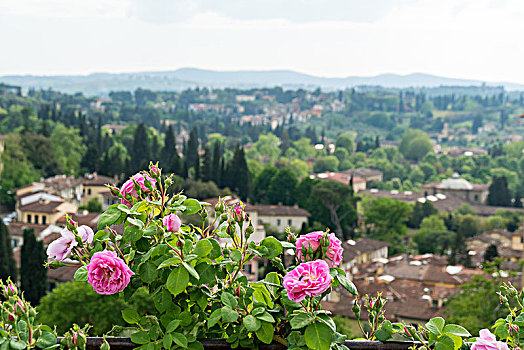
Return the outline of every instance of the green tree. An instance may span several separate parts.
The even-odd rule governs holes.
[[[423,203],[417,201],[413,207],[408,223],[408,226],[412,228],[418,228],[422,222],[424,218],[425,218],[438,213],[438,211],[428,200]]]
[[[37,241],[33,229],[24,229],[23,236],[23,244],[21,250],[21,261],[20,276],[21,288],[24,293],[25,298],[33,305],[38,305],[41,298],[45,295],[47,288],[47,270],[44,264],[48,258],[44,250],[42,241]]]
[[[325,157],[318,157],[315,163],[313,168],[314,172],[319,173],[317,172],[334,171],[338,171],[339,161],[336,156],[327,156]]]
[[[131,155],[131,164],[133,168],[133,172],[137,171],[141,169],[146,168],[151,158],[151,153],[149,135],[148,131],[144,123],[140,123],[136,129],[134,134],[132,150]]]
[[[408,129],[403,134],[401,142],[399,146],[399,151],[408,159],[418,161],[422,160],[427,154],[433,152],[433,146],[428,135],[424,132],[420,130],[414,129]]]
[[[347,150],[348,154],[352,154],[354,149],[354,142],[351,136],[347,134],[340,134],[337,138],[335,144],[336,148],[343,148]]]
[[[56,326],[59,334],[65,333],[74,323],[82,325],[87,323],[93,326],[92,330],[93,334],[100,336],[110,331],[114,325],[124,326],[126,325],[121,316],[121,311],[125,309],[132,308],[136,310],[141,315],[155,312],[153,303],[150,296],[144,290],[140,289],[132,296],[129,302],[125,302],[122,296],[118,295],[107,296],[96,293],[90,285],[86,283],[73,281],[58,285],[54,290],[42,298],[38,310],[38,321],[44,324],[50,324]],[[67,305],[67,312],[64,312],[64,305]]]
[[[267,195],[270,186],[273,178],[278,171],[275,167],[271,166],[267,166],[257,176],[254,181],[254,189],[253,187],[254,202],[256,203],[269,204],[269,199]]]
[[[290,147],[290,140],[288,132],[286,129],[284,129],[281,136],[280,141],[280,146],[281,154],[285,154],[286,152]]]
[[[512,199],[511,194],[508,188],[508,184],[505,176],[500,177],[494,177],[489,187],[489,191],[487,199],[487,204],[495,206],[511,206]]]
[[[500,302],[497,294],[501,281],[500,277],[495,278],[487,277],[483,275],[473,275],[472,280],[461,285],[459,292],[455,295],[450,297],[444,309],[444,313],[447,322],[461,325],[467,329],[473,334],[478,334],[479,330],[486,328],[490,328],[497,319],[506,316],[506,311],[504,307],[500,307]]]
[[[16,263],[14,259],[13,254],[11,239],[7,226],[4,224],[3,220],[0,220],[0,280],[6,281],[8,277],[11,277],[11,280],[15,282],[17,281],[17,272]]]
[[[174,171],[173,167],[173,159],[177,157],[177,161],[179,157],[176,147],[176,142],[175,135],[171,124],[166,129],[164,141],[164,145],[161,150],[159,155],[160,165],[165,171],[169,173]]]
[[[65,173],[72,174],[77,174],[80,170],[80,163],[87,148],[82,142],[82,138],[79,134],[79,130],[65,127],[63,124],[59,123],[55,127],[52,132],[50,138],[52,147],[57,160],[60,165],[60,167]]]
[[[405,224],[409,218],[412,207],[408,204],[398,200],[394,200],[390,198],[385,197],[383,198],[377,198],[373,200],[371,206],[364,211],[364,215],[366,218],[366,225],[372,224],[373,228],[370,234],[371,238],[391,243],[391,248],[390,253],[393,254],[404,251],[402,240],[409,231]]]
[[[296,174],[297,178],[302,178],[308,176],[310,170],[308,164],[305,162],[299,159],[295,159],[291,161],[290,160],[288,167],[290,169]]]
[[[353,195],[353,190],[351,186],[333,181],[320,181],[312,187],[312,193],[323,205],[329,212],[331,221],[335,227],[335,232],[340,238],[345,238],[351,235],[343,230],[342,223],[346,218],[350,219],[353,223],[356,221],[356,214],[355,201]]]
[[[267,194],[268,199],[270,204],[275,204],[292,205],[296,203],[295,194],[295,190],[298,182],[296,174],[292,170],[288,168],[282,168],[272,177]]]
[[[87,205],[87,210],[91,213],[100,213],[103,211],[102,204],[99,200],[98,197],[92,197],[94,198],[90,199]]]
[[[495,258],[499,256],[497,246],[493,244],[490,244],[486,249],[484,256],[484,262],[490,262],[494,260]]]

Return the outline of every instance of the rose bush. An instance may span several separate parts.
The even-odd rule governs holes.
[[[206,203],[189,198],[180,193],[169,197],[167,189],[172,183],[171,177],[162,177],[160,169],[151,163],[149,171],[133,175],[120,189],[109,185],[111,193],[120,199],[121,204],[112,205],[99,217],[98,232],[93,233],[69,219],[61,237],[48,250],[51,267],[67,265],[73,260],[83,265],[75,273],[75,280],[88,282],[98,294],[122,293],[127,300],[139,289],[146,289],[153,299],[157,312],[152,315],[139,315],[136,310],[123,310],[122,315],[132,332],[130,340],[146,348],[203,348],[198,340],[206,338],[224,338],[234,347],[256,347],[261,343],[279,342],[294,349],[310,348],[322,350],[345,348],[342,344],[346,337],[337,332],[335,324],[319,303],[334,287],[341,285],[355,295],[357,290],[343,271],[337,268],[342,259],[342,250],[340,242],[333,233],[316,232],[297,238],[291,233],[289,242],[267,237],[258,243],[250,239],[254,229],[243,203],[230,208],[221,199],[213,209]],[[255,258],[268,260],[279,271],[270,273],[261,281],[249,281],[243,272],[245,265]],[[296,261],[286,268],[282,263],[284,249],[295,249]],[[202,224],[189,226],[180,221],[179,214],[199,216]]]

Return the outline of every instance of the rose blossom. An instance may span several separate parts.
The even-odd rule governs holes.
[[[94,234],[93,230],[88,226],[84,225],[83,225],[77,228],[77,230],[78,234],[81,238],[84,244],[90,244],[93,242]]]
[[[501,341],[497,341],[495,335],[491,333],[488,329],[483,329],[479,331],[479,336],[476,340],[471,346],[471,350],[508,350],[508,346],[507,343]]]
[[[169,214],[163,218],[162,222],[164,226],[168,232],[176,232],[180,229],[181,225],[181,222],[178,216],[174,214]]]
[[[47,254],[49,258],[54,258],[58,261],[62,261],[71,255],[73,249],[78,243],[76,242],[74,233],[66,228],[61,231],[61,237],[57,239],[50,243],[47,249]],[[93,230],[89,226],[83,225],[77,228],[78,235],[80,236],[84,244],[91,244],[93,240],[94,234]]]
[[[76,242],[74,233],[65,228],[61,232],[61,237],[57,239],[50,243],[47,249],[47,254],[49,258],[54,258],[58,261],[62,261],[71,255],[73,249],[78,243]]]
[[[130,282],[130,277],[134,274],[122,259],[118,258],[115,251],[107,251],[98,252],[93,255],[90,263],[87,267],[88,272],[87,277],[89,283],[98,294],[103,294],[108,295],[117,293],[123,291]]]
[[[135,190],[133,180],[139,185],[142,191],[148,192],[149,190],[145,184],[146,179],[151,182],[152,187],[155,187],[157,181],[146,174],[138,173],[134,175],[121,186],[120,192],[125,199],[121,198],[121,203],[126,205],[131,208],[132,204],[127,198],[128,195],[134,198],[138,198],[138,194]]]
[[[283,280],[283,285],[287,292],[289,299],[299,302],[303,300],[307,295],[313,297],[319,296],[329,288],[331,284],[332,278],[328,264],[323,260],[316,260],[314,261],[302,263],[286,275]]]
[[[318,248],[322,248],[321,243],[322,238],[326,235],[326,233],[321,231],[316,231],[301,236],[297,238],[296,244],[297,256],[298,260],[302,262],[306,261],[308,257],[304,256],[302,251],[303,246],[307,251],[310,247],[313,252],[313,256],[314,256]],[[342,261],[342,255],[343,251],[340,240],[336,237],[334,233],[327,234],[327,239],[329,240],[329,245],[323,255],[327,258],[326,261],[330,267],[335,267],[339,265]]]

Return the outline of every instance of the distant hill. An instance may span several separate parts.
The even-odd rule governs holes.
[[[182,68],[174,71],[126,73],[117,74],[107,73],[97,73],[84,76],[35,76],[31,75],[17,76],[0,76],[0,82],[20,86],[25,89],[31,88],[44,89],[50,88],[70,93],[81,92],[87,95],[105,95],[111,91],[122,90],[132,91],[140,87],[155,90],[174,91],[201,86],[220,88],[227,87],[248,88],[280,86],[284,88],[299,88],[314,89],[318,87],[325,89],[343,89],[358,86],[379,86],[395,88],[424,87],[453,86],[480,86],[484,82],[479,80],[470,80],[450,78],[420,73],[415,73],[407,75],[389,74],[384,74],[368,77],[362,77],[354,76],[342,78],[329,78],[310,75],[289,70],[247,71],[216,71],[193,68]],[[508,90],[524,90],[524,84],[501,82],[485,82],[487,86],[503,86]]]

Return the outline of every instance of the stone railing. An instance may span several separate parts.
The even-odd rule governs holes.
[[[352,350],[407,350],[415,344],[411,342],[390,342],[368,341],[348,341],[343,344]],[[107,340],[112,350],[116,350],[133,349],[139,346],[131,342],[130,338],[118,337],[108,337]],[[231,349],[230,345],[223,339],[205,339],[200,341],[203,345],[205,350],[218,349],[227,350]],[[99,349],[103,341],[103,338],[97,337],[87,337],[87,350],[92,350]],[[279,350],[286,349],[286,347],[277,343],[269,345],[261,345],[259,349],[270,350]]]

